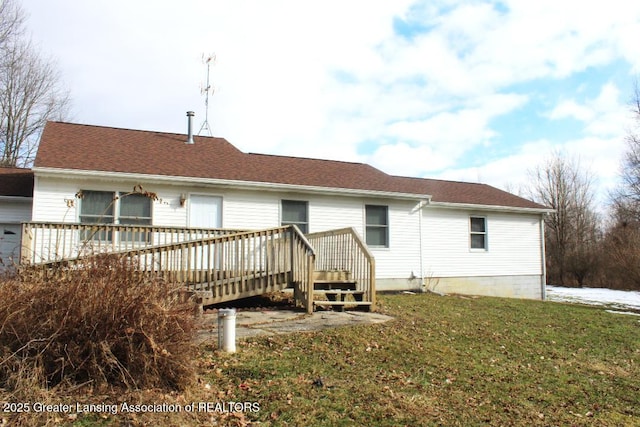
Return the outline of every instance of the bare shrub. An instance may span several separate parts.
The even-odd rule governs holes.
[[[24,388],[32,390],[35,383],[42,388],[49,388],[62,383],[118,386],[133,389],[148,387],[182,389],[193,380],[195,347],[193,343],[195,324],[193,305],[179,298],[179,289],[174,285],[151,279],[138,271],[126,260],[112,255],[91,257],[79,268],[60,270],[55,274],[44,275],[36,270],[23,272],[15,279],[0,282],[0,386],[17,394]]]

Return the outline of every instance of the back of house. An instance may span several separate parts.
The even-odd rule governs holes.
[[[246,153],[221,138],[188,135],[56,122],[49,122],[44,130],[33,169],[34,176],[32,219],[37,222],[68,223],[101,223],[256,230],[295,223],[305,234],[351,226],[362,236],[376,260],[377,291],[421,290],[544,299],[544,271],[543,218],[548,208],[490,186],[482,184],[393,176],[367,164],[327,160]],[[155,197],[140,197],[145,192]]]

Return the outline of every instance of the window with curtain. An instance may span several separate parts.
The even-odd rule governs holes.
[[[80,207],[80,214],[79,218],[81,223],[88,224],[113,224],[115,218],[114,214],[115,210],[115,192],[81,190],[82,196]],[[80,236],[81,240],[113,241],[112,231],[100,230],[98,231],[82,231]]]
[[[104,191],[82,190],[82,195],[79,218],[81,223],[88,224],[103,224],[140,225],[151,225],[152,221],[151,206],[151,199],[141,194],[132,194]],[[120,239],[128,241],[148,242],[150,237],[148,233],[140,231],[128,231],[121,233]],[[100,231],[91,235],[86,232],[80,237],[84,239],[112,241],[113,237],[111,231]]]
[[[124,225],[152,225],[151,210],[151,199],[141,194],[128,194],[122,196],[118,199],[119,203],[119,214],[117,219],[119,224]],[[120,239],[128,241],[141,242],[150,242],[150,233],[143,231],[127,231],[121,233]]]

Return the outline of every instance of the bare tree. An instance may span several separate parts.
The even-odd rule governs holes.
[[[24,30],[23,26],[24,20],[24,15],[21,10],[15,2],[11,0],[2,0],[0,3],[0,46],[5,46],[8,41],[22,35]]]
[[[536,201],[554,209],[554,212],[548,215],[545,221],[545,241],[547,252],[547,271],[549,283],[584,286],[590,275],[594,274],[597,258],[597,245],[599,238],[599,220],[594,207],[593,177],[581,168],[579,160],[567,158],[557,151],[543,164],[530,171],[532,186],[529,190],[529,196]]]
[[[640,83],[636,80],[633,96],[630,104],[633,117],[633,126],[628,130],[626,138],[627,149],[622,159],[621,166],[621,180],[619,186],[611,195],[611,224],[608,228],[605,237],[606,265],[608,286],[623,289],[640,289]]]
[[[59,76],[51,60],[44,59],[24,35],[24,14],[14,0],[4,0],[0,9],[0,92],[0,165],[21,166],[29,165],[33,160],[37,146],[37,141],[46,121],[64,119],[69,102],[68,93],[62,89]]]
[[[603,270],[606,274],[604,285],[607,287],[617,289],[631,289],[640,290],[640,228],[636,225],[625,222],[620,223],[614,223],[606,232],[602,247],[602,252],[607,255],[602,259]]]
[[[637,224],[640,223],[640,84],[636,81],[633,98],[630,104],[634,120],[632,128],[628,131],[626,139],[627,149],[622,160],[621,177],[621,183],[617,190],[612,194],[612,199],[614,219],[618,224],[633,222]]]

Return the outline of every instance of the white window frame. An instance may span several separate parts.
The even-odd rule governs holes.
[[[98,190],[80,190],[81,194],[92,192],[97,193],[111,194],[112,205],[111,209],[112,215],[108,215],[112,222],[99,221],[102,215],[92,214],[87,215],[82,213],[84,201],[83,197],[80,202],[80,207],[78,211],[78,222],[86,224],[108,224],[129,226],[135,226],[140,225],[145,226],[153,224],[153,203],[151,199],[147,198],[149,205],[149,217],[136,217],[139,219],[148,220],[148,224],[128,224],[126,220],[131,217],[124,217],[126,221],[122,222],[121,208],[122,200],[126,200],[127,197],[133,197],[136,193],[114,191]],[[132,236],[127,236],[127,232],[122,232],[118,238],[125,241],[131,241],[135,243],[150,243],[151,233],[142,232],[135,240]],[[91,239],[93,240],[113,241],[114,236],[109,234],[104,236],[96,236]],[[97,218],[97,222],[82,222],[83,217]]]
[[[304,200],[282,199],[280,205],[280,220],[281,226],[292,225],[296,225],[300,229],[303,234],[308,234],[310,230],[309,217],[309,202]],[[284,216],[285,203],[289,203],[303,205],[305,206],[305,221],[285,221]]]
[[[470,215],[468,224],[469,228],[469,247],[470,251],[479,252],[487,252],[489,247],[488,242],[488,221],[486,216],[480,215]],[[483,219],[484,230],[482,231],[473,230],[472,224],[474,219]],[[474,247],[473,236],[483,236],[483,240],[484,244],[483,247]]]
[[[78,222],[89,224],[98,224],[102,223],[111,224],[115,224],[116,212],[116,203],[115,198],[116,192],[111,191],[91,190],[79,190],[82,196],[78,213]],[[85,198],[88,193],[103,193],[106,195],[111,195],[110,199],[109,208],[110,214],[107,215],[107,211],[101,212],[97,214],[83,214],[83,210],[87,200]],[[95,221],[83,221],[83,218],[91,219],[95,219]],[[102,220],[107,218],[111,220],[107,222]]]
[[[370,204],[365,204],[364,211],[365,233],[365,241],[367,245],[373,248],[390,248],[390,228],[389,207],[388,205]],[[384,208],[385,213],[386,224],[369,224],[367,221],[367,209],[371,207],[372,208]],[[371,244],[369,242],[369,230],[375,230],[379,230],[383,229],[385,233],[384,236],[385,242],[383,245]]]

